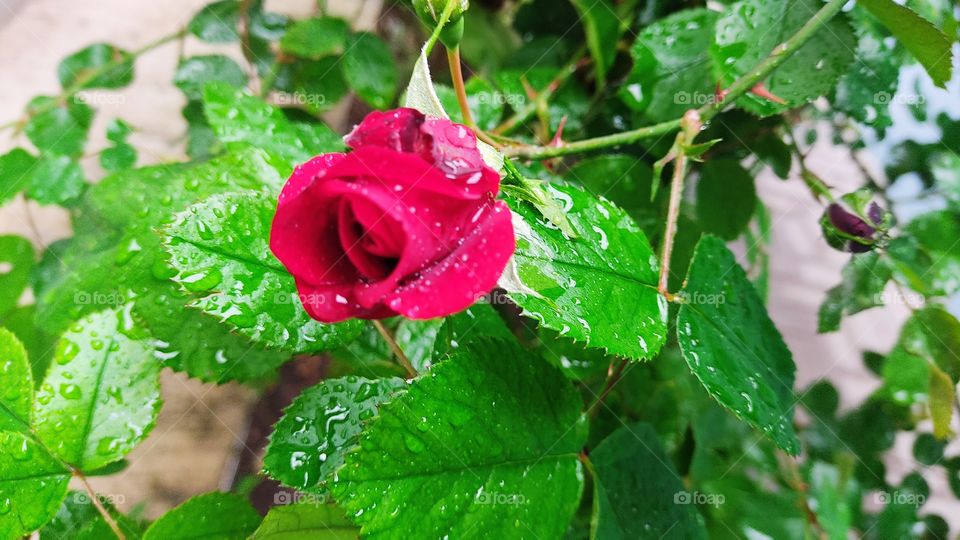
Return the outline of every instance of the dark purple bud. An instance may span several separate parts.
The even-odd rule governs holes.
[[[828,214],[830,221],[836,229],[849,235],[864,238],[870,238],[875,234],[876,230],[859,217],[849,212],[838,204],[832,203],[828,208]]]
[[[876,202],[872,202],[868,209],[868,217],[873,224],[878,226],[882,224],[884,216],[884,211]]]

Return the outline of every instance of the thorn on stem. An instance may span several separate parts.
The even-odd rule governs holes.
[[[750,93],[778,104],[785,104],[786,102],[784,99],[777,96],[771,92],[765,87],[763,82],[758,82],[751,88]]]

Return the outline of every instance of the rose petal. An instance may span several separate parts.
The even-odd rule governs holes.
[[[381,147],[402,152],[419,152],[423,143],[420,128],[426,117],[417,110],[409,108],[399,108],[389,111],[375,111],[371,113],[344,138],[344,142],[353,149],[369,146]]]
[[[433,166],[418,155],[403,153],[376,146],[365,146],[352,152],[330,169],[327,174],[339,178],[358,178],[367,177],[396,192],[403,193],[414,188],[454,199],[474,200],[495,195],[499,181],[497,173],[488,167],[480,172],[480,177],[469,176],[453,178],[447,176],[439,169]],[[436,206],[435,202],[427,206]]]
[[[316,186],[319,180],[331,181],[327,175],[331,165],[344,158],[344,154],[328,154],[314,159],[296,169],[281,193],[277,211],[271,227],[270,249],[290,273],[302,280],[316,284],[336,282],[341,283],[357,280],[356,271],[345,257],[336,231],[337,201],[316,196],[315,190],[310,188]]]
[[[351,261],[366,278],[378,280],[387,277],[393,270],[403,252],[405,241],[402,226],[378,207],[366,199],[347,195],[341,199],[339,207],[339,220],[338,229],[342,248]]]
[[[297,288],[302,302],[306,311],[312,318],[325,323],[337,323],[351,318],[370,319],[379,319],[396,316],[397,314],[384,305],[375,306],[371,309],[363,308],[357,303],[353,293],[354,284],[328,285],[317,286],[296,279]]]
[[[483,170],[486,166],[477,147],[477,140],[475,135],[468,127],[440,118],[428,118],[419,129],[427,137],[430,142],[423,150],[425,159],[433,163],[445,173],[455,177],[475,174]]]
[[[448,315],[466,309],[482,296],[494,289],[515,249],[515,241],[510,210],[503,201],[496,201],[482,209],[482,213],[477,216],[476,228],[463,238],[461,244],[448,256],[422,272],[419,278],[398,290],[386,299],[386,305],[401,315],[413,319],[429,319]]]

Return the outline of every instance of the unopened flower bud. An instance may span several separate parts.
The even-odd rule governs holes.
[[[872,250],[885,240],[887,232],[892,225],[893,219],[892,215],[871,199],[872,195],[869,191],[860,191],[843,196],[840,200],[829,205],[820,221],[825,238],[830,245],[836,249],[854,253],[864,253]]]
[[[431,28],[435,28],[449,4],[453,3],[452,11],[449,19],[440,35],[440,39],[446,47],[453,49],[458,46],[462,38],[464,27],[463,15],[469,7],[469,0],[413,0],[412,3],[415,11],[420,19]]]

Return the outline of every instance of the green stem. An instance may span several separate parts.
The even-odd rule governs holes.
[[[830,0],[815,14],[790,38],[773,49],[770,54],[754,68],[734,82],[728,89],[724,99],[707,104],[697,110],[703,122],[707,122],[720,113],[725,106],[745,94],[759,82],[763,80],[801,48],[825,24],[839,13],[848,0]],[[522,146],[503,149],[506,155],[531,159],[543,159],[579,153],[632,143],[642,140],[661,136],[680,129],[680,119],[676,119],[628,131],[570,143],[559,147],[539,146]]]
[[[495,128],[492,132],[499,135],[504,135],[508,134],[528,120],[532,116],[536,113],[540,103],[548,101],[576,71],[586,50],[583,46],[574,56],[572,60],[560,70],[558,74],[548,84],[534,99],[530,100],[519,110],[513,115]]]
[[[477,125],[474,120],[470,109],[463,76],[461,59],[459,46],[453,49],[448,49],[447,56],[453,85],[458,102],[465,125],[475,131],[478,131]]]
[[[418,374],[412,363],[399,346],[393,334],[385,326],[381,321],[375,320],[371,322],[394,354],[399,363],[407,373],[409,378],[415,378]]]
[[[127,540],[117,523],[100,501],[95,491],[84,474],[79,471],[75,470],[72,475],[79,480],[87,492],[93,505],[100,514],[119,540]]]
[[[424,55],[428,57],[435,44],[438,40],[445,26],[451,17],[453,10],[457,7],[458,3],[450,0],[442,13],[433,32],[424,45]]]
[[[669,291],[670,267],[674,242],[677,232],[677,227],[688,164],[687,149],[701,129],[702,123],[696,111],[691,110],[686,112],[681,122],[681,131],[677,134],[676,141],[673,147],[676,151],[667,216],[661,254],[661,260],[658,287],[659,293],[671,301],[675,298]]]

